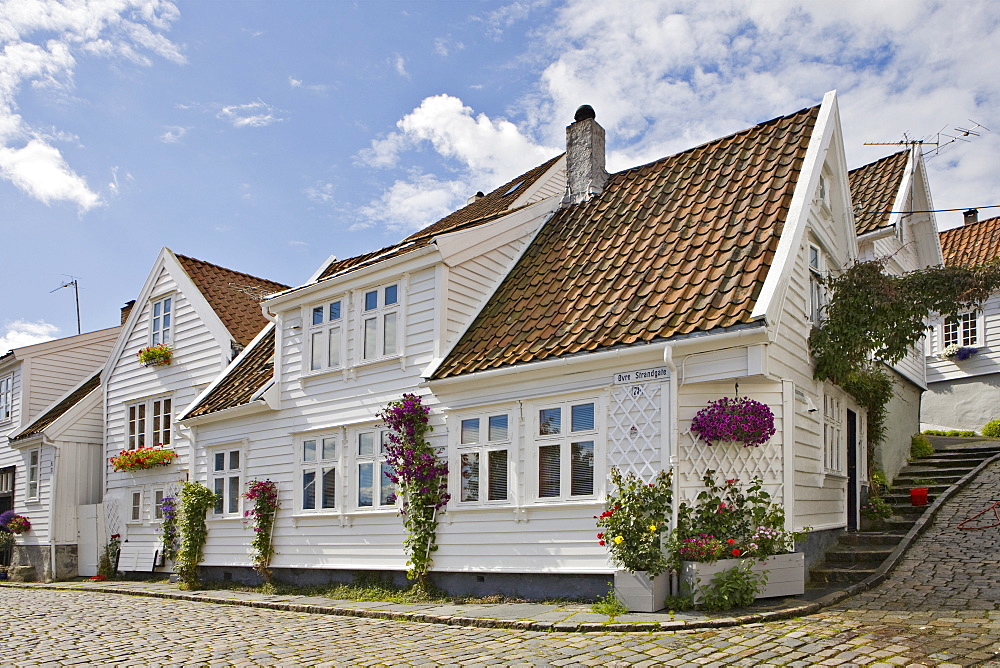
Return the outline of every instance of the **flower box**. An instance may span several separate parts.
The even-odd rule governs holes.
[[[755,561],[750,570],[758,574],[767,573],[767,580],[763,590],[757,594],[755,598],[763,598],[800,595],[804,593],[805,578],[804,557],[803,552],[769,556]],[[695,603],[699,603],[701,599],[696,585],[700,579],[701,586],[709,586],[717,574],[741,565],[742,559],[721,559],[714,562],[682,562],[680,575],[681,585],[684,590],[692,592]]]
[[[143,348],[137,354],[140,363],[146,367],[155,366],[169,366],[173,357],[173,352],[170,346],[163,344],[158,344]]]
[[[117,455],[108,459],[116,472],[131,472],[150,469],[159,466],[167,466],[177,457],[177,453],[169,449],[144,447],[133,450],[123,450]]]
[[[615,572],[614,581],[614,589],[615,595],[631,612],[655,612],[664,608],[664,602],[669,593],[669,577],[668,573],[662,573],[651,579],[646,572],[632,572],[620,570]]]

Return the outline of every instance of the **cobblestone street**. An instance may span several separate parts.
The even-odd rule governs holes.
[[[884,584],[820,613],[787,621],[705,630],[638,633],[567,633],[475,628],[256,609],[234,606],[79,591],[0,588],[2,665],[67,664],[160,665],[167,664],[399,665],[444,664],[479,665],[844,665],[892,666],[989,665],[1000,651],[999,528],[960,532],[955,525],[989,506],[1000,495],[999,461],[981,473],[943,507],[934,522]]]

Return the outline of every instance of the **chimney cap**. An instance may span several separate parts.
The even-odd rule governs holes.
[[[574,116],[574,120],[578,122],[587,119],[596,119],[596,113],[591,105],[584,104],[577,109]]]

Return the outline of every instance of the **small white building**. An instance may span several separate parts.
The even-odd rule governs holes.
[[[13,510],[29,518],[32,530],[18,538],[18,547],[13,556],[14,565],[33,565],[39,577],[51,579],[77,575],[78,550],[77,505],[99,502],[102,488],[100,403],[97,376],[117,338],[120,328],[115,327],[14,349],[0,358],[0,511]]]
[[[159,528],[162,518],[160,503],[164,496],[173,495],[190,476],[192,460],[187,434],[176,425],[172,417],[195,398],[268,323],[258,303],[263,296],[284,290],[287,286],[174,253],[163,247],[122,327],[122,332],[108,358],[101,377],[104,400],[102,411],[104,418],[103,453],[105,484],[103,507],[95,516],[94,532],[99,532],[99,519],[105,520],[101,534],[105,543],[112,534],[121,536],[120,571],[151,572],[160,545]],[[172,450],[179,455],[168,466],[131,472],[115,472],[108,460],[122,451],[150,447]],[[138,359],[139,350],[154,344],[167,344],[173,351],[173,360],[166,366],[143,366]],[[238,468],[241,463],[234,459],[228,464]]]
[[[858,238],[860,260],[883,260],[885,272],[900,275],[929,267],[941,266],[942,259],[933,207],[924,161],[917,145],[851,171],[850,180]],[[887,409],[886,435],[882,444],[874,453],[874,465],[892,479],[908,461],[911,436],[919,430],[921,398],[927,386],[924,346],[922,342],[888,371],[894,380],[894,395]]]
[[[255,478],[277,481],[281,506],[274,529],[275,576],[307,582],[348,579],[355,570],[402,572],[404,532],[385,472],[377,411],[405,392],[418,392],[432,408],[433,440],[450,463],[452,498],[441,520],[433,570],[440,584],[453,591],[577,595],[604,593],[613,569],[596,539],[594,518],[603,508],[611,465],[646,475],[674,466],[684,496],[695,496],[707,468],[726,478],[760,475],[775,498],[784,502],[792,528],[812,527],[809,550],[816,554],[841,531],[855,525],[866,468],[864,411],[838,387],[814,380],[806,341],[826,299],[819,278],[857,258],[856,233],[836,95],[831,93],[819,104],[652,163],[609,175],[604,171],[604,130],[584,111],[567,130],[567,156],[555,158],[395,246],[323,267],[312,282],[268,299],[262,305],[274,322],[180,417],[194,446],[192,477],[226,493],[210,522],[204,564],[210,576],[248,578],[250,539],[236,491]],[[689,432],[690,419],[709,401],[738,393],[766,403],[776,415],[777,434],[764,446],[706,445]]]
[[[924,396],[921,411],[921,424],[926,429],[971,430],[979,432],[986,423],[1000,418],[1000,297],[1000,293],[993,293],[980,309],[961,313],[953,320],[938,319],[932,323],[927,340],[926,356],[928,391]],[[979,221],[977,211],[965,212],[965,225],[940,232],[940,242],[946,266],[975,267],[996,261],[1000,256],[1000,217]],[[945,357],[946,349],[950,346],[967,349],[966,353]]]

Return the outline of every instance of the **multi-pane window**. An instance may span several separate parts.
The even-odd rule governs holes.
[[[170,397],[149,400],[129,405],[127,409],[127,441],[128,449],[157,446],[169,447],[171,442],[172,402]]]
[[[309,370],[317,370],[342,367],[343,330],[342,325],[342,300],[335,300],[311,308],[311,317],[308,335],[309,357]]]
[[[242,465],[241,450],[217,450],[210,453],[212,469],[212,486],[216,499],[214,510],[214,514],[235,514],[240,512],[240,503],[242,488]]]
[[[163,520],[163,512],[162,505],[165,494],[164,490],[160,489],[154,491],[154,519],[159,520]]]
[[[391,480],[392,470],[385,461],[385,453],[388,442],[388,430],[372,430],[358,432],[356,445],[357,487],[357,508],[370,508],[378,506],[394,506],[396,486]]]
[[[943,328],[943,348],[953,345],[964,346],[973,346],[980,345],[979,338],[979,326],[977,314],[973,312],[965,312],[945,321]]]
[[[595,442],[597,438],[596,403],[592,402],[568,402],[538,409],[535,438],[537,469],[537,496],[543,500],[594,495]]]
[[[827,472],[842,473],[843,412],[841,400],[835,396],[824,395],[824,468]]]
[[[9,467],[5,469],[0,469],[0,494],[10,494],[14,492],[15,467]]]
[[[511,437],[509,426],[509,416],[505,414],[472,417],[460,420],[458,457],[460,477],[459,500],[463,502],[506,501],[509,497],[508,483]]]
[[[38,499],[39,495],[40,465],[40,449],[34,449],[29,451],[28,456],[27,479],[27,484],[26,495],[28,499]]]
[[[394,284],[363,292],[361,321],[362,359],[369,360],[396,355],[398,351],[399,305],[399,295],[398,286]]]
[[[133,491],[131,494],[130,516],[130,521],[136,522],[141,521],[142,499],[142,495],[141,491]]]
[[[825,291],[823,283],[823,272],[825,268],[825,262],[822,252],[817,246],[809,245],[808,255],[809,265],[809,295],[808,312],[809,318],[814,324],[819,324],[824,316],[823,312],[826,301]]]
[[[301,443],[301,483],[302,487],[301,508],[305,510],[330,509],[336,508],[338,453],[336,438],[331,436],[304,439]]]
[[[13,408],[13,375],[0,377],[0,420],[6,420],[12,418]]]
[[[172,317],[172,299],[168,297],[151,303],[150,328],[150,340],[152,345],[171,343]]]

